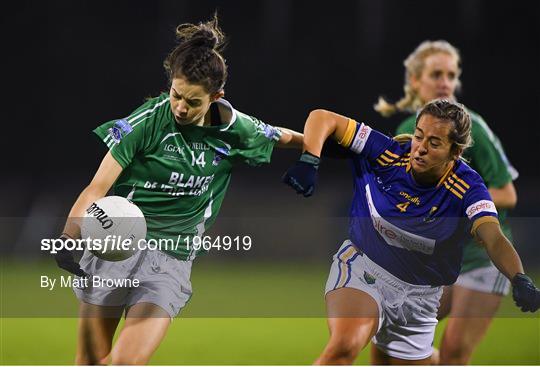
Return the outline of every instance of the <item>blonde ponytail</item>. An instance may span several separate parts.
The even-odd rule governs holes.
[[[378,103],[374,105],[374,109],[384,117],[388,117],[398,112],[406,112],[413,113],[423,106],[424,102],[420,100],[417,93],[413,89],[409,81],[412,76],[420,77],[425,66],[425,59],[433,54],[442,53],[446,53],[456,58],[458,65],[460,64],[460,58],[459,51],[447,41],[441,40],[437,41],[424,41],[404,60],[405,72],[404,96],[394,104],[390,103],[382,97],[379,97]],[[458,89],[460,85],[458,73]]]

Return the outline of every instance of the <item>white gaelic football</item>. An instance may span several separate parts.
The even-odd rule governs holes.
[[[104,260],[111,261],[119,261],[124,260],[130,257],[138,251],[140,241],[145,239],[147,230],[146,222],[142,211],[135,205],[124,197],[116,196],[108,196],[100,199],[93,203],[86,209],[84,218],[82,218],[81,233],[81,239],[90,239],[91,252],[96,256]]]

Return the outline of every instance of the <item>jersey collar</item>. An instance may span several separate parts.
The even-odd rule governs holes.
[[[229,129],[234,123],[236,121],[237,115],[235,110],[231,104],[226,100],[222,98],[220,98],[215,102],[224,108],[226,113],[227,117],[230,116],[230,119],[228,123],[226,122],[224,127],[220,128],[220,131],[225,131]]]

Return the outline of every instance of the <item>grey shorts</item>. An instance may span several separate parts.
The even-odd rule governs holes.
[[[104,261],[86,250],[80,261],[81,269],[90,275],[88,286],[84,288],[72,287],[79,300],[91,304],[103,306],[120,306],[129,307],[138,303],[151,303],[163,308],[173,319],[190,299],[192,292],[190,277],[191,273],[192,262],[179,260],[159,251],[141,250],[128,259],[116,262]]]
[[[351,242],[346,240],[335,255],[326,286],[326,293],[345,287],[361,290],[371,296],[377,304],[379,311],[379,328],[372,341],[378,348],[391,357],[409,360],[420,360],[429,357],[433,351],[432,345],[437,321],[437,311],[442,293],[442,287],[435,287],[409,284],[399,279],[372,261],[364,254],[357,251]]]
[[[510,289],[510,282],[492,263],[489,265],[481,268],[473,269],[464,273],[460,274],[455,284],[464,288],[485,293],[487,293],[504,296],[508,294]]]

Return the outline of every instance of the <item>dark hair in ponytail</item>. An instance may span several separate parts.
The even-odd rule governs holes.
[[[212,95],[223,89],[227,78],[227,67],[224,59],[220,53],[223,48],[224,39],[225,37],[218,25],[218,19],[216,13],[211,21],[202,22],[196,25],[187,23],[179,25],[176,29],[177,45],[166,58],[164,62],[164,68],[166,69],[170,83],[174,78],[181,77],[186,79],[189,83],[203,86],[208,93]]]

